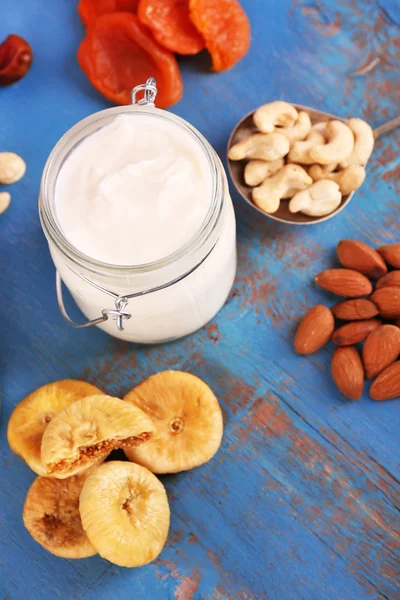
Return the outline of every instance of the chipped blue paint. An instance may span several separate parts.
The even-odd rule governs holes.
[[[341,399],[329,376],[329,348],[308,359],[295,357],[291,343],[294,326],[307,305],[332,299],[314,288],[311,276],[334,262],[333,247],[341,237],[354,237],[375,243],[399,241],[399,132],[379,141],[366,182],[347,210],[331,221],[313,228],[295,229],[264,221],[234,196],[238,220],[239,274],[230,300],[211,325],[189,338],[161,347],[139,348],[113,340],[98,330],[73,331],[63,323],[55,304],[54,271],[39,223],[36,204],[41,172],[48,153],[61,134],[82,118],[109,105],[90,86],[76,64],[75,53],[83,32],[72,1],[1,0],[0,39],[13,32],[26,36],[34,48],[35,62],[28,77],[14,86],[1,89],[0,150],[15,150],[27,160],[28,170],[24,180],[11,188],[12,206],[0,217],[1,349],[3,408],[0,425],[0,600],[50,600],[191,599],[291,600],[302,599],[360,600],[364,598],[399,599],[399,447],[400,411],[398,402],[375,403],[366,395],[356,404]],[[212,462],[188,473],[163,478],[171,500],[172,518],[169,542],[157,562],[137,570],[120,569],[97,557],[75,562],[54,558],[31,540],[20,519],[24,498],[34,474],[8,449],[5,437],[7,420],[15,404],[33,389],[49,381],[64,378],[87,378],[112,394],[123,394],[147,375],[164,368],[184,368],[201,376],[213,387],[221,401],[226,423],[223,447]],[[201,129],[223,158],[228,135],[241,116],[266,100],[282,98],[343,115],[364,116],[375,127],[398,112],[399,17],[398,4],[389,0],[378,2],[242,0],[254,27],[251,53],[229,73],[210,74],[207,56],[180,59],[185,85],[184,99],[172,110]]]

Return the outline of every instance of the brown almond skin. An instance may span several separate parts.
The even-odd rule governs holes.
[[[378,279],[387,273],[387,267],[383,259],[377,251],[363,242],[354,240],[341,240],[338,244],[337,249],[337,253],[340,263],[345,267],[349,269],[353,269],[373,279]]]
[[[364,374],[363,365],[359,353],[355,347],[351,346],[337,348],[333,354],[331,362],[331,372],[335,383],[343,395],[352,400],[359,400],[363,392],[364,380]]]
[[[400,361],[396,361],[381,372],[379,376],[373,382],[370,389],[370,397],[375,400],[382,401],[396,398],[400,396]]]
[[[348,269],[329,269],[322,272],[315,278],[315,282],[324,289],[337,295],[352,298],[357,298],[370,295],[372,292],[372,285],[365,275],[362,274],[357,271]]]
[[[376,306],[370,300],[364,299],[352,299],[336,304],[331,310],[336,318],[347,321],[354,321],[368,319],[372,318],[378,315],[379,312]]]
[[[374,378],[399,357],[400,351],[400,329],[393,325],[383,325],[372,332],[366,339],[364,344],[362,353],[364,366],[367,380]]]
[[[378,280],[376,284],[376,289],[380,289],[384,287],[400,287],[400,270],[396,270],[389,273],[388,273]]]
[[[319,304],[309,310],[300,323],[295,336],[294,345],[296,352],[301,355],[306,355],[314,353],[325,345],[330,338],[334,329],[334,318],[329,308]]]
[[[392,244],[390,245],[381,246],[378,250],[379,253],[383,258],[386,263],[396,268],[400,268],[400,244]]]
[[[377,319],[371,319],[367,320],[348,323],[335,331],[332,336],[332,341],[339,346],[350,346],[363,341],[372,331],[381,326],[381,321]]]
[[[370,299],[377,306],[380,316],[386,319],[396,319],[400,318],[400,287],[383,287],[383,288],[376,290],[372,295]]]

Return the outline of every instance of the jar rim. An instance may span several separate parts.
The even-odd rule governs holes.
[[[227,184],[219,158],[213,148],[200,132],[188,122],[176,115],[160,109],[135,105],[115,107],[99,111],[81,120],[66,132],[54,146],[46,162],[41,181],[39,199],[39,214],[43,230],[47,238],[51,242],[74,263],[80,267],[99,273],[114,275],[122,274],[127,275],[144,274],[165,268],[198,251],[200,247],[214,235],[222,212]],[[212,181],[212,195],[210,204],[203,221],[194,235],[178,249],[166,256],[151,262],[133,265],[122,265],[107,263],[93,258],[77,249],[68,239],[62,230],[55,216],[54,190],[57,177],[64,161],[68,156],[81,141],[108,123],[111,119],[120,114],[142,114],[172,121],[182,128],[194,138],[201,147],[210,166]]]

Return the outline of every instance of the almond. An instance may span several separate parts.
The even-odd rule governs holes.
[[[380,289],[384,287],[400,287],[400,270],[395,270],[389,273],[388,273],[378,280],[376,284],[376,289]]]
[[[337,247],[337,254],[340,262],[344,267],[358,271],[371,278],[374,279],[381,277],[387,273],[387,267],[383,259],[377,251],[363,242],[354,240],[341,240]]]
[[[319,304],[311,309],[302,319],[295,335],[294,346],[297,353],[303,355],[310,354],[320,349],[327,343],[331,336],[334,329],[334,318],[330,310],[326,307]]]
[[[352,400],[357,400],[362,396],[364,381],[364,374],[362,362],[359,353],[355,347],[350,346],[337,348],[333,354],[331,362],[331,372],[335,383],[343,395]]]
[[[378,249],[379,254],[382,256],[386,263],[396,268],[400,268],[400,244],[393,244],[389,245],[386,245],[379,248]]]
[[[363,347],[363,360],[367,379],[371,379],[375,377],[398,358],[400,351],[400,329],[393,325],[384,325],[374,330],[367,338]]]
[[[400,396],[400,360],[392,364],[382,371],[372,384],[370,390],[370,397],[375,400],[386,400],[393,399]]]
[[[348,346],[353,345],[362,341],[375,329],[381,325],[381,321],[376,319],[363,320],[365,321],[352,322],[342,326],[333,333],[332,337],[332,341],[339,346]]]
[[[315,279],[315,281],[320,287],[337,295],[346,297],[355,298],[371,294],[372,290],[372,284],[365,276],[357,271],[348,269],[328,269],[319,274]]]
[[[372,294],[371,299],[377,307],[381,316],[387,319],[395,319],[400,318],[400,287],[384,287],[377,290]]]
[[[379,311],[375,305],[371,301],[364,299],[354,299],[352,300],[348,300],[337,304],[331,309],[335,317],[342,320],[350,321],[354,321],[366,319],[369,319],[377,315]]]

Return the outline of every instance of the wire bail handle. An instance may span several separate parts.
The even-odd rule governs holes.
[[[145,105],[151,107],[155,107],[155,99],[158,92],[155,79],[152,77],[147,80],[145,84],[138,85],[132,89],[131,96],[131,100],[133,105]],[[144,92],[144,97],[140,100],[136,101],[137,94],[142,91]]]

